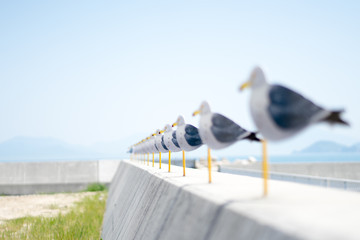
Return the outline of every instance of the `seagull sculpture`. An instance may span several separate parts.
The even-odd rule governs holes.
[[[176,136],[176,131],[173,131],[171,125],[167,124],[164,129],[164,142],[165,146],[169,149],[169,171],[170,173],[171,161],[171,152],[177,152],[181,151],[181,149],[177,141]]]
[[[172,126],[168,124],[167,124],[164,129],[164,141],[165,145],[169,150],[173,152],[177,152],[181,151],[181,149],[178,143],[176,136],[176,131],[174,130],[172,130]]]
[[[161,134],[165,131],[161,130],[157,130],[156,135],[155,142],[156,146],[159,151],[159,168],[161,168],[161,153],[167,153],[169,151],[165,145],[163,140],[164,136]]]
[[[154,155],[155,153],[159,153],[159,151],[155,143],[155,139],[156,133],[152,134],[148,142],[150,150],[152,153],[152,165],[154,168]]]
[[[174,137],[174,131],[173,134],[173,140],[176,140],[179,146],[182,150],[183,158],[183,176],[185,176],[185,170],[186,166],[185,157],[185,151],[192,151],[202,146],[202,142],[199,133],[198,129],[192,125],[188,124],[185,124],[185,120],[184,120],[183,116],[180,115],[172,126],[173,127],[177,126],[177,129]]]
[[[201,105],[199,109],[193,113],[193,116],[200,114],[199,132],[202,142],[208,146],[208,156],[209,178],[209,182],[211,182],[211,156],[210,149],[221,149],[229,146],[240,140],[246,139],[252,141],[262,141],[257,137],[255,132],[251,132],[244,129],[230,119],[218,113],[212,113],[209,105],[205,100]]]
[[[295,135],[307,127],[316,123],[325,122],[332,124],[350,125],[340,117],[343,110],[329,110],[319,106],[314,103],[300,94],[284,86],[276,84],[269,84],[266,79],[264,72],[260,67],[255,67],[250,76],[249,80],[240,86],[240,91],[250,87],[252,90],[250,100],[250,110],[253,121],[264,138],[270,141],[278,141],[283,140]],[[266,141],[263,141],[263,161],[264,183],[264,195],[267,195],[267,182],[268,172],[266,146]]]

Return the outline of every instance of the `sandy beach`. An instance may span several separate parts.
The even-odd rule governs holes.
[[[31,195],[15,196],[0,196],[0,224],[5,220],[15,219],[27,216],[42,216],[49,217],[54,216],[61,212],[62,213],[66,213],[75,203],[88,196],[95,195],[97,192],[84,192],[80,193],[70,193],[48,194]]]

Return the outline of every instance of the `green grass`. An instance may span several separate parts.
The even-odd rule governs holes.
[[[107,196],[107,192],[100,192],[93,196],[86,197],[75,205],[67,214],[59,214],[55,217],[26,217],[7,221],[0,225],[0,239],[46,239],[100,239],[100,233]]]
[[[96,191],[103,191],[107,189],[107,188],[104,184],[96,183],[92,183],[94,184],[90,184],[88,185],[86,190],[85,191],[95,192]]]

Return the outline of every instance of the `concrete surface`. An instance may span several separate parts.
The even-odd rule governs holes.
[[[270,165],[270,172],[293,174],[297,174],[321,177],[334,178],[356,180],[360,180],[360,163],[356,162],[346,162],[342,163],[336,162],[329,162],[325,163],[274,163]],[[255,162],[257,163],[247,165],[243,165],[239,163],[226,164],[225,167],[237,168],[247,170],[261,170],[262,166],[261,162]]]
[[[359,239],[360,194],[278,181],[269,181],[270,195],[266,198],[262,198],[262,180],[257,178],[213,172],[213,184],[207,184],[207,171],[192,169],[187,169],[187,177],[182,177],[182,168],[173,166],[171,173],[167,173],[167,165],[163,164],[160,171],[157,164],[154,168],[136,162],[122,161],[111,184],[103,224],[102,239],[194,239],[198,240],[231,239]]]
[[[118,160],[96,160],[92,161],[73,161],[51,162],[0,162],[0,194],[11,195],[16,195],[40,193],[67,192],[75,192],[85,189],[88,184],[93,183],[110,183],[120,161]]]
[[[185,163],[187,168],[195,168],[196,166],[196,160],[194,159],[186,159],[186,163]],[[182,160],[183,159],[172,159],[171,161],[171,165],[177,166],[181,166],[183,165]],[[165,160],[163,156],[162,163],[167,164],[168,162],[167,156],[166,156]],[[158,160],[155,160],[155,162],[158,162]]]

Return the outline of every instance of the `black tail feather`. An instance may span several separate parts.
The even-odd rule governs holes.
[[[342,110],[338,111],[332,111],[329,116],[327,116],[324,120],[324,121],[329,123],[332,124],[339,124],[343,125],[350,126],[349,123],[342,119],[341,118],[341,113],[345,112],[343,111],[345,110]]]
[[[255,141],[259,142],[263,141],[256,136],[257,133],[255,132],[251,132],[250,135],[245,138],[246,139],[250,140],[251,141]]]

